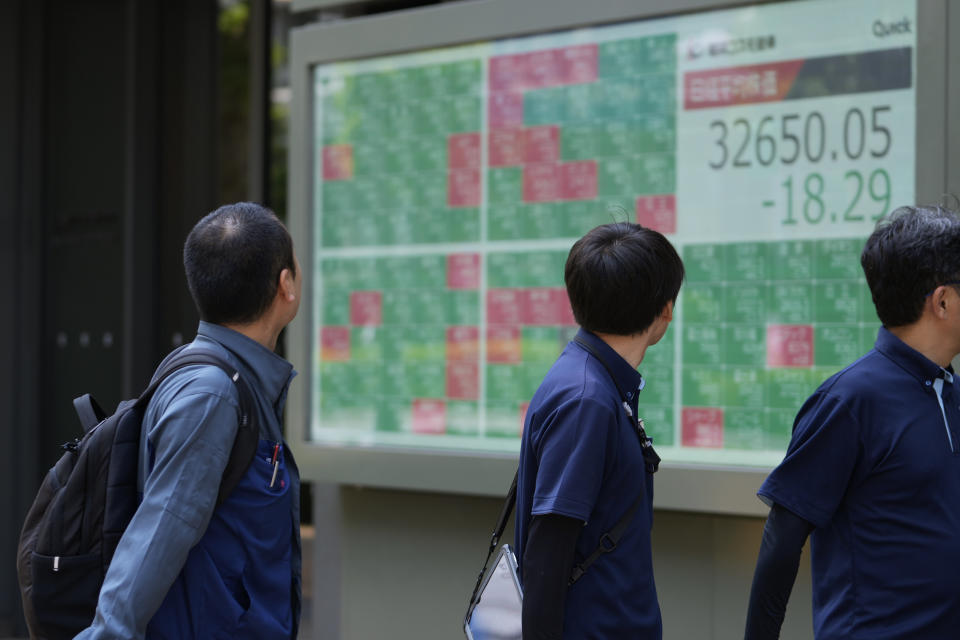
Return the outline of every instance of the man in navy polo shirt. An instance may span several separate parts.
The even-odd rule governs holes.
[[[595,228],[573,245],[565,266],[565,282],[575,318],[582,328],[551,368],[530,403],[524,427],[518,476],[516,542],[523,592],[523,639],[600,638],[660,639],[663,633],[652,568],[650,531],[652,524],[653,473],[659,460],[637,421],[638,398],[644,382],[637,370],[648,347],[659,341],[667,329],[685,272],[680,257],[664,235],[636,224],[616,223]]]
[[[747,619],[746,639],[777,638],[804,542],[811,531],[814,629],[817,640],[945,639],[960,636],[960,395],[950,362],[960,351],[960,221],[955,213],[941,208],[901,208],[880,224],[867,241],[860,260],[882,325],[873,350],[824,382],[799,410],[787,456],[762,485],[758,495],[771,506],[757,563]]]

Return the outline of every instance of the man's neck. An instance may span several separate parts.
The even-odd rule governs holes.
[[[946,368],[957,354],[956,346],[944,340],[942,335],[931,327],[925,320],[921,320],[913,324],[900,327],[888,328],[890,332],[906,344],[940,366]]]
[[[601,333],[594,334],[602,340],[635,369],[639,366],[643,359],[646,351],[649,345],[649,332],[645,332],[640,334],[628,335],[605,334]]]
[[[271,351],[275,350],[277,341],[279,336],[279,331],[274,330],[270,324],[262,321],[255,321],[255,322],[244,324],[224,324],[224,326],[243,335],[260,344]]]

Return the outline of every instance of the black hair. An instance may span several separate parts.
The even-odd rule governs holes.
[[[575,319],[584,328],[593,332],[620,335],[630,335],[646,331],[668,303],[676,300],[685,274],[683,263],[673,246],[661,233],[634,223],[618,222],[597,226],[575,243],[568,256],[565,268],[565,282]]]
[[[960,280],[960,220],[956,212],[939,206],[929,207],[901,207],[879,222],[865,244],[860,259],[878,316],[885,327],[900,327],[914,323],[921,317],[925,298],[939,286]]]
[[[256,203],[241,202],[220,207],[200,220],[188,235],[184,247],[184,265],[189,289],[202,319],[217,324],[243,324],[257,320],[268,308],[276,295],[281,271],[286,268],[295,273],[292,240],[286,228],[272,211]]]

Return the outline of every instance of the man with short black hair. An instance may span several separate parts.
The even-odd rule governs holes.
[[[667,330],[684,276],[683,262],[669,241],[660,233],[630,222],[598,226],[575,243],[566,262],[565,281],[573,312],[581,329],[548,372],[529,405],[522,439],[517,491],[516,547],[524,593],[523,639],[596,638],[661,639],[662,625],[653,574],[650,532],[652,524],[653,473],[659,461],[637,415],[643,379],[637,369],[649,347],[657,343]]]
[[[300,612],[299,475],[281,434],[281,417],[289,384],[295,374],[290,363],[274,353],[280,331],[296,316],[301,296],[301,274],[288,231],[271,211],[251,202],[223,206],[199,221],[185,241],[184,262],[188,285],[201,317],[196,339],[184,351],[197,348],[214,352],[237,369],[253,393],[260,440],[252,463],[224,502],[217,504],[218,490],[238,429],[239,397],[232,379],[217,366],[194,365],[178,370],[160,384],[144,415],[140,451],[141,503],[119,543],[102,587],[94,623],[77,638],[123,640],[146,637],[178,640],[218,638],[296,638]]]
[[[813,623],[817,640],[956,638],[960,624],[960,397],[951,362],[960,352],[960,220],[955,213],[942,208],[904,207],[880,222],[862,250],[861,261],[882,326],[872,350],[821,385],[798,412],[786,457],[757,492],[771,508],[765,527],[751,593],[746,626],[747,640],[777,639],[798,567],[801,550],[809,534],[812,541]]]

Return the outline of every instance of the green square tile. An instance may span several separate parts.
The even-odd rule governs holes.
[[[487,437],[506,438],[519,438],[522,431],[523,424],[521,418],[520,401],[514,400],[503,401],[489,400],[486,404],[486,416],[485,433]]]
[[[724,245],[716,244],[705,244],[703,245],[687,245],[683,247],[683,259],[688,283],[709,282],[718,282],[726,279],[724,252]],[[685,289],[689,289],[689,283]]]
[[[640,194],[670,194],[676,192],[676,162],[674,153],[647,153],[634,157],[635,188],[633,193]]]
[[[563,346],[561,342],[559,327],[535,327],[529,326],[522,328],[521,341],[521,355],[523,362],[553,363],[559,355]]]
[[[605,42],[598,45],[598,75],[601,79],[622,77],[636,75],[644,71],[639,67],[640,57],[640,41],[636,39],[626,39],[609,42]]]
[[[562,161],[591,160],[598,156],[598,129],[594,123],[579,123],[563,126],[560,131],[561,151]]]
[[[719,365],[724,362],[722,329],[718,326],[704,325],[692,325],[688,324],[683,327],[682,360],[684,365]]]
[[[446,292],[446,312],[444,318],[445,323],[449,325],[478,325],[480,320],[480,295],[478,290],[451,290]]]
[[[675,393],[674,368],[670,366],[661,366],[653,367],[643,365],[641,369],[644,373],[645,386],[640,395],[640,404],[644,406],[653,405],[672,406],[675,400]]]
[[[412,397],[419,398],[443,398],[446,393],[446,368],[444,362],[406,362],[404,368],[404,375],[412,379],[408,387],[412,392]]]
[[[602,158],[597,161],[598,195],[605,197],[636,193],[635,183],[636,179],[633,159],[628,157]]]
[[[560,88],[564,99],[563,118],[560,122],[569,123],[580,123],[593,121],[601,117],[597,112],[605,103],[593,83],[569,85]]]
[[[597,157],[622,157],[631,156],[637,153],[637,135],[635,127],[625,121],[613,121],[600,124],[594,128],[596,137],[595,148]]]
[[[826,323],[857,323],[860,317],[861,289],[859,283],[827,281],[814,284],[814,321]]]
[[[862,270],[858,260],[864,244],[864,239],[827,239],[818,241],[815,243],[814,277],[818,279],[837,279],[856,280],[862,277]]]
[[[676,332],[671,325],[664,337],[656,344],[649,347],[646,351],[641,366],[641,370],[664,366],[673,366],[675,362],[675,336]]]
[[[414,307],[413,322],[418,324],[433,325],[444,325],[447,308],[447,292],[443,289],[417,289],[409,292],[411,302]]]
[[[445,133],[457,133],[476,132],[481,130],[481,115],[482,103],[479,95],[472,95],[468,94],[454,97],[449,99],[449,107],[452,112],[451,125],[450,130]]]
[[[644,421],[644,430],[653,441],[654,447],[669,447],[675,445],[675,421],[673,408],[668,406],[651,406],[641,401],[639,408],[639,415]]]
[[[492,168],[487,171],[487,198],[491,209],[503,204],[516,205],[523,202],[523,188],[522,169],[518,167],[506,167],[504,168]]]
[[[520,254],[504,252],[493,252],[486,255],[487,285],[489,289],[502,288],[508,288],[521,286],[522,279]]]
[[[452,435],[475,436],[480,434],[479,410],[478,403],[466,401],[459,401],[449,400],[446,405],[447,433]]]
[[[682,301],[681,305],[684,322],[691,323],[718,323],[723,320],[725,308],[725,288],[721,284],[693,283],[681,289]]]
[[[373,361],[369,362],[352,362],[353,369],[352,374],[351,392],[355,395],[362,396],[371,397],[379,395],[382,391],[383,381],[382,377],[383,371],[381,362]]]
[[[405,362],[411,364],[444,362],[446,358],[446,331],[443,325],[419,325],[405,326],[400,334],[401,345],[400,358]]]
[[[727,322],[744,324],[761,323],[766,322],[767,314],[768,286],[760,283],[732,283],[725,286],[725,300],[724,315]]]
[[[730,407],[744,407],[756,409],[762,409],[765,405],[766,371],[762,366],[733,366],[726,369],[726,381],[723,405]]]
[[[523,397],[523,371],[519,365],[509,364],[487,364],[486,369],[486,397],[492,401],[526,401]]]
[[[536,126],[548,124],[560,124],[565,122],[565,115],[566,97],[565,86],[525,91],[523,95],[523,114],[525,126]]]
[[[779,283],[770,286],[768,291],[769,297],[767,305],[768,322],[783,324],[807,324],[813,321],[813,298],[812,283]]]
[[[676,77],[674,73],[641,75],[636,79],[640,99],[637,106],[638,113],[676,113]]]
[[[736,325],[723,328],[725,362],[737,365],[748,365],[763,366],[766,361],[766,342],[765,329],[764,325]]]
[[[448,161],[447,156],[447,141],[445,136],[431,135],[420,135],[409,140],[410,167],[417,171],[426,171],[437,172],[446,170]]]
[[[413,323],[416,311],[413,306],[407,290],[399,289],[388,289],[383,292],[382,299],[382,323],[385,325],[408,325]]]
[[[639,59],[641,63],[640,69],[645,73],[670,73],[676,71],[677,57],[676,34],[671,33],[655,36],[642,38],[639,42]]]
[[[842,325],[840,326],[820,326],[815,328],[814,335],[814,361],[817,366],[824,366],[829,365],[839,367],[846,366],[865,353],[861,350],[860,339],[860,329],[858,325]]]
[[[410,412],[410,400],[405,398],[380,398],[376,405],[376,430],[382,432],[410,432],[411,421]]]
[[[754,281],[768,279],[767,268],[766,244],[762,243],[734,243],[726,246],[726,269],[727,279],[733,281]]]
[[[383,396],[394,398],[412,398],[416,396],[414,388],[414,380],[407,378],[407,364],[399,359],[386,359],[383,364],[383,379],[385,384],[381,392]],[[404,349],[400,349],[401,353]]]
[[[640,106],[643,101],[637,81],[633,77],[623,79],[610,79],[602,80],[594,84],[581,86],[590,87],[593,98],[593,118],[599,120],[624,120],[636,115],[640,110]]]
[[[763,409],[730,407],[724,410],[723,445],[725,449],[750,450],[763,450],[767,448],[767,414]]]
[[[521,266],[521,286],[528,287],[563,287],[564,269],[568,251],[533,251],[519,254]]]
[[[351,360],[359,362],[368,362],[379,363],[383,360],[382,330],[371,326],[365,327],[355,327],[351,328]]]
[[[724,371],[719,367],[685,367],[682,371],[682,402],[683,406],[716,407],[722,405],[725,383]]]
[[[349,362],[320,362],[320,373],[319,386],[324,395],[329,396],[336,396],[345,394],[350,392],[349,386],[350,382],[350,378],[348,368]]]
[[[770,409],[767,414],[767,422],[766,449],[776,451],[786,451],[790,442],[793,426],[797,410],[795,409]]]
[[[636,147],[633,153],[665,152],[670,153],[676,153],[676,120],[674,114],[643,114],[635,117],[635,141]]]
[[[501,202],[503,203],[491,203],[488,208],[487,228],[489,240],[510,240],[522,237],[525,231],[526,223],[526,205],[515,203]]]
[[[785,241],[768,244],[768,261],[770,277],[775,280],[808,280],[813,277],[814,241]]]
[[[343,290],[327,289],[322,294],[322,301],[321,305],[322,313],[322,324],[326,326],[341,326],[349,324],[350,309],[349,298],[349,291]]]
[[[478,242],[480,239],[480,209],[476,208],[456,208],[446,210],[446,215],[449,222],[447,238],[448,242]]]
[[[768,406],[772,408],[787,409],[792,410],[795,414],[817,386],[809,369],[798,369],[776,368],[768,370],[766,395]]]
[[[420,99],[427,100],[443,96],[448,93],[447,81],[445,71],[445,65],[439,64],[433,64],[414,68],[414,77],[413,82],[416,88],[416,94]]]
[[[448,92],[455,95],[464,94],[478,94],[482,87],[483,79],[483,68],[480,59],[470,59],[445,64],[446,84]]]

